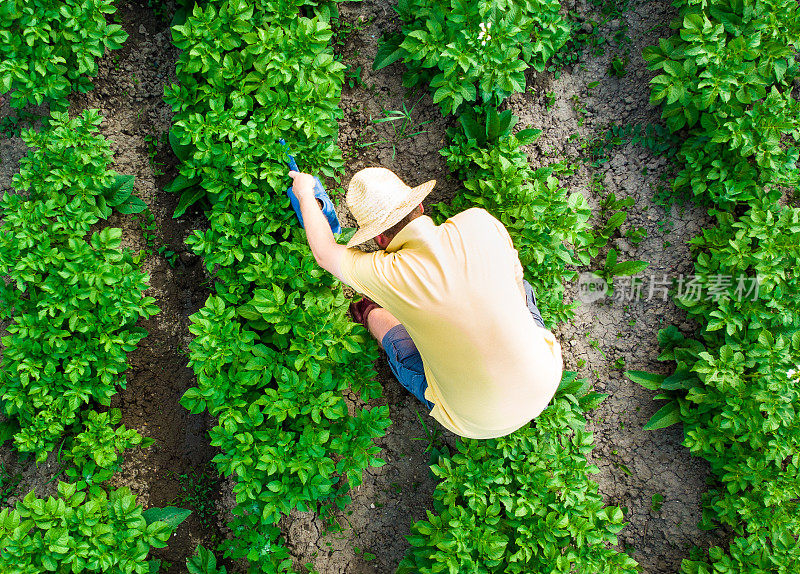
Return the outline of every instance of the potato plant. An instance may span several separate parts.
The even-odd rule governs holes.
[[[116,574],[148,574],[158,571],[158,561],[145,561],[151,548],[163,548],[179,523],[189,515],[188,510],[177,513],[170,509],[165,513],[160,509],[143,510],[127,487],[107,491],[99,486],[82,489],[73,484],[58,482],[58,497],[37,498],[32,490],[13,509],[5,508],[0,511],[0,570],[5,574],[29,574],[35,572],[74,572]],[[158,520],[163,515],[167,520]]]
[[[800,418],[795,407],[800,391],[797,372],[800,361],[800,241],[800,209],[778,204],[782,191],[777,185],[797,185],[798,104],[787,87],[798,72],[796,57],[800,26],[797,3],[777,1],[681,3],[680,19],[673,25],[679,32],[644,54],[653,67],[664,71],[653,80],[652,101],[661,103],[670,128],[690,127],[679,156],[684,168],[674,184],[677,192],[688,185],[701,201],[720,205],[710,210],[717,224],[690,241],[695,255],[696,289],[707,296],[677,295],[674,302],[699,324],[699,333],[689,338],[672,326],[658,332],[662,361],[675,361],[676,371],[668,376],[636,371],[627,372],[631,379],[659,393],[656,399],[669,399],[648,424],[648,428],[660,428],[680,421],[684,429],[684,446],[710,462],[714,480],[704,498],[701,527],[711,529],[722,525],[734,533],[728,547],[713,546],[702,559],[683,560],[683,574],[790,572],[800,568],[797,546],[800,455]]]
[[[113,157],[108,143],[97,133],[102,117],[90,109],[72,120],[65,114],[53,113],[49,128],[38,133],[30,129],[23,132],[23,141],[34,149],[21,162],[21,172],[12,178],[16,193],[6,193],[0,201],[4,221],[0,231],[0,273],[11,280],[0,284],[0,316],[9,321],[0,371],[0,408],[11,420],[1,428],[3,441],[13,435],[15,448],[22,452],[35,453],[37,461],[43,461],[75,420],[82,406],[93,401],[108,406],[117,386],[125,387],[126,356],[147,333],[135,323],[158,312],[153,298],[143,296],[149,278],[133,263],[130,250],[121,249],[121,229],[107,227],[90,235],[90,227],[111,215],[112,207],[136,210],[139,200],[131,196],[132,179],[107,169]]]
[[[529,573],[534,572],[598,572],[635,574],[638,564],[626,554],[609,548],[607,544],[617,544],[617,533],[623,529],[623,512],[617,507],[604,505],[596,484],[588,476],[599,471],[596,466],[588,464],[586,456],[592,450],[593,438],[585,429],[584,411],[596,407],[607,395],[587,392],[589,385],[573,372],[566,372],[556,398],[535,421],[510,435],[499,439],[460,441],[458,452],[432,466],[433,473],[442,479],[434,493],[435,513],[428,510],[427,519],[414,523],[409,538],[412,548],[398,568],[398,574],[429,574],[439,572]]]
[[[738,1],[733,3],[717,0],[702,3],[678,0],[679,17],[675,25],[680,32],[644,50],[643,56],[650,68],[661,72],[651,82],[651,104],[662,104],[662,116],[672,132],[689,127],[689,133],[679,152],[679,158],[686,165],[673,182],[677,192],[686,192],[702,201],[709,200],[729,208],[737,202],[752,200],[763,195],[773,202],[781,196],[780,186],[797,186],[800,182],[797,164],[799,153],[794,145],[800,138],[800,105],[791,94],[792,81],[798,74],[797,52],[800,47],[800,11],[795,0]]]
[[[11,106],[17,107],[49,101],[52,110],[64,111],[68,103],[65,97],[74,91],[87,92],[93,87],[89,78],[97,74],[96,59],[103,56],[106,49],[119,49],[128,36],[119,24],[107,24],[106,15],[117,12],[113,0],[12,0],[0,3],[0,93],[11,92]]]
[[[434,91],[433,102],[438,103],[444,115],[454,114],[462,103],[499,102],[513,93],[525,91],[524,72],[529,66],[544,72],[546,62],[568,39],[569,27],[559,14],[560,4],[557,0],[527,0],[523,2],[508,0],[481,0],[474,2],[459,0],[401,0],[395,9],[403,22],[402,33],[384,37],[374,64],[376,70],[402,59],[408,68],[403,76],[403,86],[410,87],[421,83],[429,84]]]
[[[412,549],[400,566],[399,573],[420,573],[477,571],[496,572],[536,572],[547,567],[557,572],[588,571],[636,573],[636,562],[626,555],[608,548],[624,525],[621,509],[604,506],[589,475],[597,469],[588,465],[585,457],[592,447],[592,435],[585,432],[582,412],[597,405],[603,396],[587,392],[588,385],[575,380],[575,373],[565,373],[559,397],[531,424],[501,439],[463,442],[456,455],[442,457],[432,471],[443,479],[435,493],[438,512],[412,526]],[[562,321],[571,317],[572,307],[563,303],[563,281],[576,276],[567,266],[588,262],[588,249],[595,241],[589,222],[591,211],[581,193],[566,196],[551,168],[531,169],[521,146],[538,138],[538,130],[526,130],[510,135],[514,120],[510,112],[500,114],[490,107],[484,112],[481,108],[461,117],[460,128],[450,132],[452,145],[441,151],[454,173],[463,180],[465,189],[447,206],[438,206],[443,217],[477,205],[490,211],[505,224],[520,255],[525,275],[539,294],[538,304],[547,321]],[[574,492],[562,499],[562,492]]]
[[[566,372],[557,399],[534,422],[504,438],[487,441],[461,441],[458,454],[441,456],[432,471],[444,480],[435,489],[436,512],[412,525],[411,550],[399,566],[398,573],[473,572],[607,572],[631,574],[639,567],[632,558],[609,547],[617,542],[616,534],[624,527],[622,510],[604,506],[589,475],[598,469],[587,464],[586,455],[592,448],[592,436],[584,431],[583,411],[595,407],[604,396],[587,392],[588,385]],[[438,204],[439,216],[447,217],[476,205],[489,211],[505,225],[518,251],[525,275],[539,295],[538,303],[546,321],[559,322],[570,318],[573,306],[563,304],[564,282],[577,276],[568,266],[586,265],[608,239],[611,229],[602,237],[591,232],[591,210],[581,193],[565,194],[551,168],[531,169],[522,147],[536,140],[540,131],[528,129],[511,134],[517,119],[509,111],[499,112],[495,104],[510,93],[502,77],[490,75],[469,77],[461,72],[457,79],[469,87],[463,101],[474,101],[479,90],[481,106],[462,105],[462,99],[451,98],[442,108],[443,114],[459,110],[458,125],[448,131],[450,145],[441,151],[450,169],[465,185],[450,205]],[[416,26],[427,26],[427,33],[407,26],[395,56],[416,46],[422,37],[438,42],[444,27],[463,30],[465,22],[455,4],[451,14],[442,12],[442,2],[428,2]],[[511,53],[523,51],[536,60],[538,70],[563,41],[558,24],[544,29],[533,46],[512,44],[524,41],[524,33],[514,40],[499,34],[500,41],[508,41]],[[458,74],[456,63],[447,62],[448,51],[426,47],[406,58],[413,63],[403,80],[416,83],[428,79],[430,75],[416,73],[419,65],[434,67],[438,53],[448,72]],[[523,74],[526,64],[521,60],[498,70]],[[528,2],[526,8],[508,7],[509,19],[534,6]],[[441,100],[442,86],[431,79],[435,102]],[[378,53],[376,68],[386,64],[386,54]],[[545,19],[552,15],[544,8],[535,17]],[[461,47],[465,59],[471,56],[468,47]],[[625,219],[617,215],[613,228]]]
[[[174,151],[183,162],[172,190],[183,193],[179,210],[203,200],[210,228],[197,231],[186,240],[215,278],[213,294],[191,320],[190,365],[197,375],[198,386],[187,391],[181,403],[194,414],[206,410],[220,421],[211,431],[211,444],[222,450],[214,459],[221,473],[236,476],[233,539],[224,543],[224,555],[248,560],[251,572],[283,572],[291,567],[290,556],[279,540],[278,519],[292,510],[317,510],[321,503],[347,504],[347,491],[360,483],[364,469],[384,464],[372,439],[382,436],[389,423],[387,407],[348,409],[342,392],[351,388],[365,401],[381,395],[371,366],[377,351],[364,329],[345,318],[347,303],[336,280],[316,265],[285,194],[289,183],[285,152],[277,139],[285,138],[303,170],[338,177],[343,160],[335,143],[344,66],[334,60],[329,44],[334,4],[297,1],[282,3],[229,0],[196,5],[184,24],[173,28],[174,44],[184,49],[176,66],[180,83],[166,88],[164,97],[176,112],[171,137]]]
[[[567,195],[550,168],[532,169],[521,147],[538,139],[539,131],[529,129],[510,135],[516,120],[509,111],[500,114],[490,105],[463,113],[457,128],[449,131],[450,145],[439,152],[446,158],[449,169],[463,182],[464,188],[449,205],[439,204],[440,215],[446,217],[475,206],[484,208],[501,221],[508,230],[517,249],[525,275],[537,294],[537,303],[546,321],[554,324],[569,318],[573,306],[563,303],[564,290],[563,282],[575,279],[577,274],[565,266],[589,263],[587,256],[580,248],[590,244],[593,238],[589,222],[591,210],[582,194],[577,192]]]

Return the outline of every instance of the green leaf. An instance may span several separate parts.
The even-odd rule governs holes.
[[[516,133],[515,136],[519,142],[520,146],[528,145],[538,140],[542,132],[543,131],[539,129],[530,128],[524,129]]]
[[[191,157],[193,145],[189,144],[181,144],[178,137],[174,132],[174,130],[170,130],[168,136],[169,141],[174,154],[181,162],[185,162]]]
[[[571,371],[564,371],[556,393],[557,396],[572,395],[576,397],[579,397],[585,394],[587,389],[590,387],[590,383],[585,379],[578,379],[578,373]]]
[[[627,261],[613,265],[613,275],[618,276],[635,275],[645,270],[649,265],[649,263],[643,261],[638,260],[634,261]]]
[[[678,401],[672,401],[658,410],[644,426],[642,430],[655,430],[664,428],[680,422],[680,411]]]
[[[135,177],[132,175],[121,175],[119,174],[115,176],[114,181],[107,189],[104,193],[106,200],[108,206],[114,207],[123,203],[133,192],[133,185]]]
[[[579,398],[578,401],[582,409],[585,411],[591,410],[596,408],[608,397],[608,393],[601,393],[593,392],[585,395]]]
[[[185,190],[182,194],[173,216],[175,218],[182,216],[189,207],[205,196],[206,192],[204,188],[198,186]]]
[[[148,525],[158,521],[163,521],[173,530],[185,520],[191,514],[190,510],[183,509],[171,506],[162,508],[151,508],[143,512],[142,515]]]
[[[147,208],[147,204],[142,200],[136,196],[132,196],[126,201],[117,207],[118,211],[123,214],[136,214],[141,212]]]
[[[182,175],[178,175],[171,183],[165,186],[164,190],[168,193],[176,193],[183,190],[198,184],[202,181],[200,177],[190,179]]]
[[[4,422],[0,423],[0,445],[1,445],[14,436],[16,433],[20,432],[20,426],[15,417]]]
[[[341,233],[337,236],[337,243],[346,245],[357,231],[357,228],[342,228]]]
[[[627,378],[645,388],[652,390],[656,390],[660,389],[663,382],[666,378],[666,375],[657,374],[644,371],[629,370],[624,373]]]
[[[673,390],[688,389],[694,386],[699,382],[697,376],[689,370],[681,369],[683,370],[677,370],[663,381],[661,388],[665,390]]]
[[[373,70],[379,70],[390,65],[400,59],[407,53],[405,49],[399,47],[403,40],[403,34],[393,34],[384,37],[379,43],[377,53],[373,65]]]
[[[194,556],[187,559],[187,567],[189,574],[225,574],[226,570],[224,566],[218,568],[215,555],[201,545],[199,545]]]
[[[606,234],[616,229],[622,225],[626,221],[627,213],[623,211],[619,211],[611,216],[606,223],[605,228]]]

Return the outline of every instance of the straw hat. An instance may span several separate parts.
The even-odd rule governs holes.
[[[346,195],[346,202],[358,225],[358,229],[346,246],[352,247],[379,235],[397,223],[412,211],[428,195],[437,181],[431,180],[413,188],[409,187],[394,173],[390,169],[374,167],[363,169],[356,173],[350,181]]]

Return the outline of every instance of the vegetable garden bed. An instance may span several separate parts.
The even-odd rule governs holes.
[[[785,212],[772,238],[784,258],[761,264],[765,275],[797,264],[800,227],[796,206],[790,161],[775,148],[758,150],[761,171],[740,187],[696,185],[710,178],[685,132],[671,136],[661,120],[662,108],[649,102],[651,77],[687,79],[672,63],[650,72],[641,53],[672,34],[667,25],[679,12],[662,2],[563,1],[561,6],[534,2],[537,15],[555,9],[547,24],[552,44],[532,44],[531,58],[509,83],[475,76],[506,91],[498,113],[462,107],[440,88],[448,82],[423,71],[414,90],[402,86],[407,60],[425,41],[410,33],[427,25],[419,2],[404,1],[400,16],[381,1],[341,3],[329,29],[331,3],[282,12],[278,2],[212,1],[172,34],[169,25],[175,2],[118,2],[105,18],[113,27],[91,91],[68,96],[68,116],[75,119],[86,109],[99,109],[99,134],[114,152],[112,170],[134,178],[131,198],[103,190],[113,181],[106,175],[93,194],[119,198],[107,220],[92,224],[85,241],[115,265],[114,249],[133,248],[131,263],[147,274],[156,312],[144,304],[133,332],[148,335],[140,341],[116,341],[127,354],[126,384],[107,394],[98,385],[94,410],[120,409],[121,423],[155,443],[126,434],[131,448],[91,463],[82,442],[63,441],[61,429],[51,425],[0,446],[0,508],[36,504],[25,495],[73,497],[58,481],[101,480],[103,464],[115,473],[103,484],[108,493],[127,486],[143,508],[175,506],[193,511],[169,537],[165,526],[152,527],[148,560],[161,560],[161,573],[215,572],[206,553],[191,559],[198,545],[211,549],[229,572],[375,573],[452,571],[568,572],[570,565],[589,571],[663,573],[707,573],[706,561],[736,572],[789,572],[797,565],[796,530],[771,528],[752,510],[770,494],[732,463],[760,464],[736,434],[695,434],[694,451],[708,458],[713,445],[736,445],[738,458],[705,460],[690,456],[679,424],[657,431],[642,430],[661,405],[649,391],[666,378],[624,371],[672,373],[676,368],[658,357],[703,365],[703,384],[713,385],[711,363],[684,337],[700,339],[710,354],[751,335],[737,328],[695,333],[714,309],[676,303],[659,295],[625,298],[630,275],[679,277],[697,273],[688,240],[719,224],[718,238],[733,232],[697,204],[665,202],[671,182],[690,157],[690,169],[678,175],[700,199],[745,201],[769,180],[783,185],[768,203]],[[535,426],[507,441],[469,442],[466,448],[429,418],[393,378],[374,346],[345,316],[347,290],[318,273],[283,195],[263,192],[284,187],[276,135],[289,140],[303,168],[333,176],[340,152],[342,168],[326,185],[334,190],[362,167],[381,165],[393,169],[410,184],[438,179],[425,212],[446,214],[478,203],[499,216],[511,231],[548,323],[564,347],[567,390]],[[790,319],[757,343],[779,349],[763,363],[774,367],[758,397],[771,407],[770,432],[783,433],[795,414],[771,394],[782,383],[791,397],[798,379],[777,379],[799,355]],[[27,150],[12,119],[0,123],[0,190],[8,192]],[[787,433],[771,459],[784,455],[784,475],[772,468],[787,496],[773,495],[769,512],[793,514],[797,446]],[[671,378],[665,386],[695,430],[714,426],[717,402],[704,403],[695,383],[694,410]],[[212,39],[260,60],[250,81],[236,62],[220,62],[227,77],[215,77]],[[614,277],[616,300],[589,302],[579,290],[589,269]],[[770,276],[783,315],[796,317],[797,274]],[[708,510],[699,529],[708,480],[724,480],[729,493],[750,492],[738,508],[719,492],[710,499],[726,526]],[[213,101],[217,92],[268,77],[270,86],[251,100]],[[799,27],[792,12],[765,68],[779,70],[778,84],[797,69],[773,64]],[[313,87],[294,85],[291,73],[278,80],[275,50],[301,63]],[[392,52],[378,47],[383,35],[399,42],[411,35],[408,53],[376,72],[372,65]],[[101,443],[109,420],[89,417],[83,439]],[[246,129],[237,127],[238,105],[264,115]],[[721,34],[689,17],[682,36]],[[156,563],[138,559],[111,571],[146,571]],[[568,37],[572,39],[551,61],[538,61]],[[1,118],[15,117],[6,94],[0,107]],[[4,367],[18,355],[4,338]],[[4,207],[2,231],[14,222],[10,205]],[[789,120],[777,128],[796,136],[798,127]],[[130,215],[135,196],[148,207]],[[18,454],[27,443],[40,460]],[[48,284],[33,274],[29,289]],[[722,203],[722,208],[743,215],[744,208]],[[111,274],[138,281],[129,269]],[[723,152],[731,159],[747,144]],[[503,475],[509,487],[491,483]],[[44,115],[47,106],[26,109]]]

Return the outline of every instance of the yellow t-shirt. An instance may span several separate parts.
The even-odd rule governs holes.
[[[344,257],[341,270],[345,282],[389,311],[405,326],[421,355],[428,384],[424,397],[436,405],[430,414],[446,428],[461,436],[471,438],[492,438],[506,435],[516,430],[538,415],[553,397],[562,376],[561,346],[551,332],[536,325],[526,305],[519,258],[505,227],[484,209],[472,208],[454,216],[438,227],[429,216],[420,216],[402,229],[385,250],[369,253],[350,248]]]

